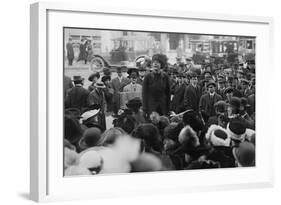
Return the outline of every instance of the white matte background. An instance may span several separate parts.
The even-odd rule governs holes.
[[[1,28],[0,34],[1,44],[0,51],[1,61],[0,65],[1,71],[1,92],[0,108],[2,109],[1,118],[1,138],[2,145],[0,150],[1,154],[0,183],[0,204],[29,204],[34,203],[28,200],[29,186],[29,4],[36,1],[20,0],[1,1]],[[232,1],[214,0],[210,1],[204,0],[199,1],[175,0],[169,1],[143,0],[139,1],[127,0],[103,0],[102,2],[96,1],[99,6],[123,6],[129,8],[142,8],[174,10],[182,10],[198,12],[208,12],[250,15],[273,16],[275,21],[275,44],[274,50],[275,56],[275,71],[270,81],[275,81],[276,85],[276,94],[270,96],[273,101],[274,99],[275,111],[271,114],[275,116],[273,124],[275,139],[275,179],[276,183],[275,188],[263,189],[241,190],[217,192],[192,193],[161,196],[153,196],[113,199],[93,201],[74,202],[64,202],[68,204],[143,204],[173,204],[177,203],[186,204],[251,204],[255,204],[259,203],[264,204],[277,204],[281,202],[280,192],[281,194],[280,165],[281,147],[278,127],[280,123],[278,120],[281,115],[280,108],[280,95],[279,84],[281,76],[280,67],[280,39],[276,38],[277,36],[281,36],[281,19],[280,6],[276,1],[270,0],[252,1],[238,0]],[[82,4],[83,0],[79,0]]]

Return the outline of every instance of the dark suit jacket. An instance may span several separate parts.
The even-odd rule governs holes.
[[[201,95],[201,91],[199,86],[198,85],[195,89],[190,83],[185,90],[184,99],[184,106],[186,110],[192,109],[193,110],[196,112],[200,111],[199,110],[199,104]]]
[[[184,98],[185,90],[187,86],[186,84],[182,84],[181,86],[178,85],[176,86],[174,96],[171,102],[171,110],[175,112],[175,113],[179,113],[184,111],[185,107],[184,109]]]
[[[207,94],[205,94],[201,96],[199,106],[200,111],[204,112],[208,117],[213,116],[217,115],[216,114],[215,111],[214,104],[220,100],[222,100],[222,97],[216,93],[214,94],[213,99],[212,101],[211,97],[209,93]]]
[[[81,86],[76,86],[72,88],[71,89],[67,94],[65,101],[65,107],[68,108],[76,108],[82,110],[83,107],[87,107],[88,104],[87,101],[89,93],[89,91]]]
[[[105,106],[106,104],[104,92],[99,92],[97,91],[99,90],[95,89],[89,94],[88,99],[88,104],[91,105],[96,104],[100,105],[102,113],[103,112],[105,111]]]
[[[158,112],[161,115],[165,115],[168,113],[170,104],[170,81],[168,75],[165,73],[156,74],[152,72],[146,75],[144,79],[142,92],[143,100],[143,110],[147,113],[149,114],[154,111]]]

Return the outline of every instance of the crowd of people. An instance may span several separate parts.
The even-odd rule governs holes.
[[[83,61],[85,65],[86,64],[91,60],[93,53],[93,49],[90,40],[84,39],[82,38],[80,43],[79,44],[79,54],[78,58],[76,62]],[[66,46],[66,54],[68,65],[71,66],[73,65],[73,62],[75,58],[75,54],[73,46],[72,38],[69,38],[67,43]]]
[[[198,66],[193,64],[191,59],[187,58],[184,62],[177,58],[177,64],[170,65],[165,54],[154,54],[151,59],[146,58],[141,62],[137,62],[136,68],[116,67],[117,77],[111,79],[112,75],[110,68],[104,68],[103,73],[92,73],[88,78],[92,85],[85,89],[82,76],[64,77],[64,97],[65,101],[64,128],[64,172],[65,176],[78,175],[88,175],[110,173],[118,173],[216,168],[247,167],[255,166],[255,67],[238,63],[217,65],[210,63]],[[113,126],[107,127],[106,116],[114,117]],[[123,74],[127,73],[128,77]]]

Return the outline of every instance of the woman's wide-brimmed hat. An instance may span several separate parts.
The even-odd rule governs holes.
[[[141,106],[142,104],[142,102],[140,98],[137,97],[132,99],[125,105],[128,107],[137,106]]]
[[[102,89],[106,88],[105,84],[102,82],[97,82],[97,84],[96,82],[94,86],[97,88],[104,88]]]
[[[133,71],[134,72],[138,75],[137,76],[139,75],[138,70],[139,69],[132,67],[134,68],[128,68],[128,69],[127,73],[130,77]]]
[[[89,76],[88,79],[88,80],[92,82],[94,78],[95,77],[100,78],[100,76],[99,72],[95,72]]]

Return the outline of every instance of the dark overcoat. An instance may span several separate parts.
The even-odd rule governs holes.
[[[74,59],[74,50],[72,45],[73,44],[69,42],[69,44],[68,42],[66,46],[67,50],[67,58],[70,59]]]
[[[158,112],[161,115],[165,115],[169,112],[170,102],[170,83],[169,76],[165,73],[162,72],[158,74],[151,72],[146,75],[144,79],[142,92],[143,100],[143,109],[145,113],[150,114],[154,111]]]
[[[196,112],[200,111],[199,110],[199,104],[201,96],[201,90],[199,86],[196,87],[196,88],[190,84],[190,86],[189,84],[185,90],[184,99],[184,106],[186,110],[192,109],[193,110]]]
[[[76,108],[80,110],[83,108],[88,106],[87,100],[88,100],[89,91],[81,86],[77,86],[77,84],[75,87],[71,88],[67,94],[65,101],[65,107],[68,108]]]
[[[184,105],[184,98],[185,90],[187,86],[187,85],[183,83],[182,85],[178,85],[176,86],[173,98],[171,102],[171,110],[178,114],[179,113],[184,111],[185,110]]]

